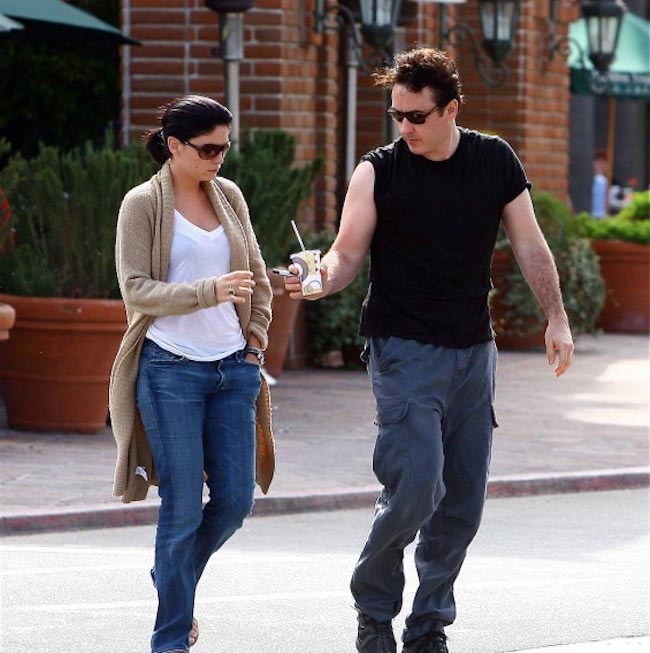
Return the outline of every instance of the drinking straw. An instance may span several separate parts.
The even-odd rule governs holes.
[[[294,220],[291,220],[291,224],[293,228],[295,234],[297,238],[301,248],[301,252],[306,250],[306,248],[298,230],[298,229]]]

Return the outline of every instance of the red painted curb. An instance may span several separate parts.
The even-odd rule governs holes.
[[[105,528],[156,524],[158,514],[158,504],[151,503],[139,504],[95,505],[84,508],[54,509],[48,512],[31,512],[14,515],[0,515],[0,536],[93,528]],[[603,470],[557,474],[523,475],[496,477],[490,479],[488,486],[488,498],[501,498],[579,492],[604,491],[650,487],[650,468],[627,468],[617,470]],[[371,507],[378,496],[379,487],[345,490],[320,493],[256,497],[253,516],[278,515],[314,511],[325,511]]]

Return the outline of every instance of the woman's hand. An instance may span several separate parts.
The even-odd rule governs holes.
[[[255,284],[252,271],[241,270],[237,270],[221,276],[215,279],[214,283],[215,289],[215,296],[218,303],[228,302],[235,303],[245,303],[246,299],[252,295]]]

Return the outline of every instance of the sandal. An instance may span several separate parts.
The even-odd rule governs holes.
[[[199,631],[198,622],[194,617],[192,620],[192,628],[189,635],[189,647],[193,646],[197,641],[199,637]]]

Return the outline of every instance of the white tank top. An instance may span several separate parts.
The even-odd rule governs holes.
[[[167,351],[197,361],[212,361],[224,358],[244,347],[246,343],[234,304],[228,301],[216,306],[198,310],[188,314],[156,317],[145,336]],[[222,225],[210,232],[204,230],[190,222],[175,209],[174,216],[174,229],[170,255],[170,262],[166,281],[170,283],[182,283],[208,277],[217,277],[230,272],[230,247]]]

